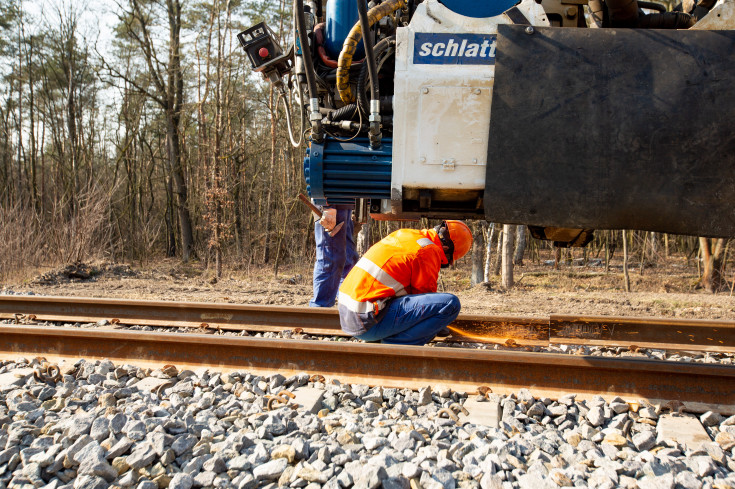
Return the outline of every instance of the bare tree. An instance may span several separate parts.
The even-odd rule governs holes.
[[[505,227],[504,225],[498,229],[498,235],[496,249],[496,254],[494,266],[494,275],[500,275],[501,271],[502,260],[503,246],[503,241],[505,234]]]
[[[514,255],[513,258],[513,264],[523,266],[523,258],[526,246],[526,233],[527,227],[524,225],[518,225],[516,228],[517,236]]]
[[[142,82],[123,73],[109,63],[104,63],[111,75],[125,80],[163,109],[166,123],[166,144],[169,173],[177,199],[177,208],[183,261],[189,261],[194,251],[194,243],[188,198],[188,189],[184,173],[180,138],[182,111],[184,99],[184,87],[181,44],[182,12],[181,0],[155,0],[151,2],[144,2],[140,0],[128,0],[126,4],[118,4],[121,11],[119,32],[135,47],[143,57],[147,68],[148,79]],[[168,25],[167,59],[163,60],[159,55],[154,34],[154,24],[164,16]]]
[[[504,288],[509,289],[513,288],[514,284],[513,267],[513,261],[514,245],[516,226],[512,225],[504,225],[503,230],[503,237],[502,241],[503,245],[502,250],[502,268],[501,283]]]
[[[701,279],[702,286],[709,292],[714,293],[725,289],[724,271],[727,240],[721,238],[715,239],[711,239],[700,237],[699,242],[701,250],[703,266],[703,271]]]
[[[623,249],[623,267],[624,283],[624,287],[626,292],[630,292],[631,290],[630,278],[628,268],[629,253],[628,252],[628,242],[627,231],[623,229],[622,233]]]
[[[473,233],[473,242],[471,255],[472,259],[471,285],[476,285],[483,282],[483,265],[485,252],[484,233],[484,227],[487,222],[481,221],[471,225]]]
[[[484,267],[483,282],[490,282],[491,260],[493,241],[495,234],[496,227],[495,223],[490,223],[485,232],[486,236],[485,241],[485,256]]]
[[[366,222],[361,225],[360,230],[357,235],[356,248],[359,255],[362,256],[369,248],[372,244],[371,240],[371,236],[372,220],[368,215]]]

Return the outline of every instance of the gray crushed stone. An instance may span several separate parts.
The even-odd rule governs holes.
[[[61,363],[61,378],[42,381],[30,374],[0,390],[0,487],[27,489],[121,489],[264,488],[349,489],[513,489],[557,487],[711,489],[735,488],[735,418],[709,412],[698,417],[712,441],[693,448],[657,436],[656,426],[663,408],[644,403],[630,404],[619,398],[579,400],[572,393],[557,400],[535,397],[526,388],[508,396],[489,395],[503,407],[499,428],[470,424],[459,425],[438,412],[470,398],[445,386],[429,386],[416,390],[311,381],[309,374],[261,376],[242,371],[150,369],[104,361]],[[318,413],[287,407],[267,411],[268,396],[305,385],[327,391]],[[40,366],[39,359],[0,362],[0,375]],[[167,380],[166,386],[153,392],[136,386],[147,377]]]

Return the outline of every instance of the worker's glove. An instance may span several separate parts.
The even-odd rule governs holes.
[[[336,219],[337,209],[327,208],[323,209],[322,218],[318,221],[327,232],[329,233],[333,230],[336,225]]]

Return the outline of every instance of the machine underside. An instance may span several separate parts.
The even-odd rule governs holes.
[[[311,142],[303,165],[309,193],[317,204],[328,205],[355,203],[376,219],[395,220],[430,218],[486,219],[495,222],[532,225],[537,231],[565,228],[569,237],[594,229],[632,229],[715,237],[735,237],[735,102],[735,41],[733,0],[686,2],[675,12],[666,12],[662,4],[613,0],[520,2],[507,4],[487,18],[460,14],[468,2],[444,0],[371,2],[365,21],[372,27],[366,58],[359,61],[355,47],[361,39],[360,16],[346,7],[356,2],[331,0],[324,5],[294,1],[297,21],[301,10],[314,17],[314,27],[308,31],[311,61],[296,49],[293,72],[284,85],[297,97],[294,105],[311,124],[308,132]],[[317,82],[310,87],[307,70],[313,70]],[[279,78],[291,70],[279,69]],[[344,46],[337,55],[334,45]]]

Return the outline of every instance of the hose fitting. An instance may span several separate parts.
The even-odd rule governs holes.
[[[370,145],[372,149],[376,149],[381,146],[382,138],[381,125],[380,104],[380,100],[370,100],[370,113],[369,120],[370,124],[369,135]]]
[[[310,112],[309,116],[309,120],[313,122],[316,121],[321,121],[322,117],[319,108],[319,102],[318,98],[309,98],[309,108]]]
[[[296,24],[298,38],[301,48],[307,84],[309,100],[310,119],[312,128],[312,139],[319,142],[323,140],[324,135],[319,112],[318,101],[318,91],[313,61],[311,55],[311,47],[307,35],[307,28],[304,9],[303,0],[294,0],[294,13]]]

